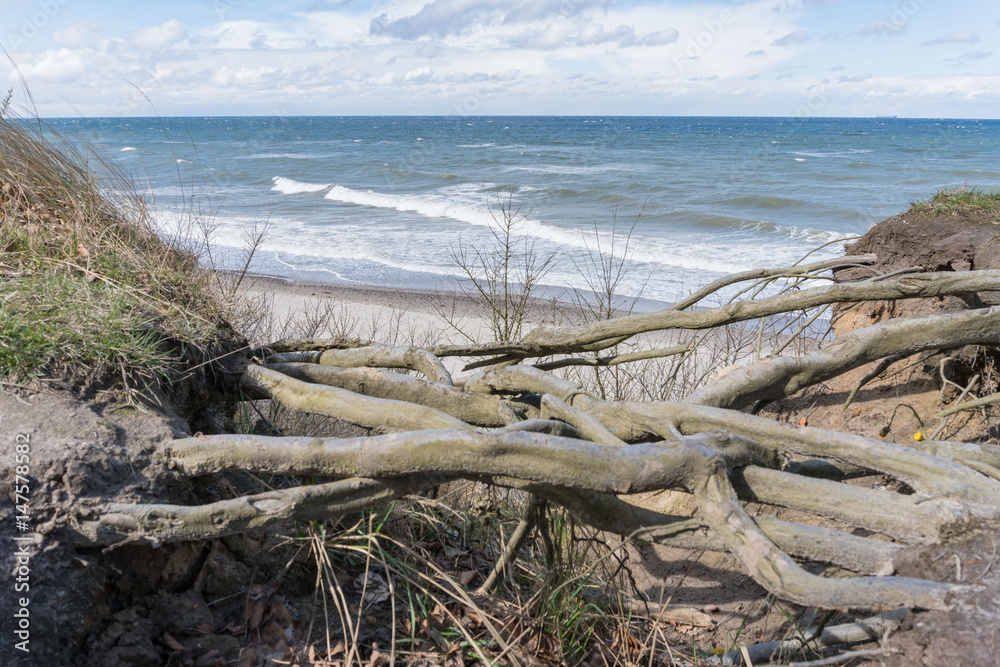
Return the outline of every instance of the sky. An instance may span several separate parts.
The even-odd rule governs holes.
[[[42,117],[264,115],[588,115],[857,116],[1000,118],[1000,3],[995,0],[742,0],[721,2],[620,0],[405,0],[390,2],[339,0],[215,0],[156,2],[137,0],[0,0],[0,94],[13,87],[15,105],[27,105],[26,86]]]

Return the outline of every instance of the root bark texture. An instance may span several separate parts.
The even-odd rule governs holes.
[[[978,291],[1000,291],[1000,271],[913,273],[808,288],[800,282],[846,262],[831,261],[778,270],[753,271],[718,281],[671,308],[568,327],[541,327],[519,340],[430,348],[387,346],[349,338],[282,340],[258,350],[243,376],[244,399],[267,397],[291,409],[330,416],[384,434],[358,438],[272,437],[233,434],[186,438],[167,443],[155,456],[168,467],[190,478],[228,471],[319,477],[321,482],[197,506],[118,504],[83,508],[76,527],[81,545],[106,545],[133,540],[163,541],[208,539],[289,519],[313,520],[362,510],[460,478],[526,491],[532,500],[504,556],[509,563],[535,524],[537,503],[562,506],[582,522],[603,530],[682,548],[724,550],[734,555],[748,574],[778,598],[824,608],[948,608],[967,587],[894,576],[894,560],[906,546],[942,544],[977,521],[1000,518],[1000,454],[981,443],[922,441],[908,447],[848,433],[777,422],[746,412],[751,406],[784,398],[866,364],[965,345],[1000,346],[1000,307],[885,321],[845,335],[796,355],[783,352],[816,321],[816,310],[829,304],[956,295],[973,299]],[[772,347],[782,353],[753,361],[672,401],[610,400],[602,382],[585,386],[576,378],[650,364],[652,384],[676,377],[678,361],[704,353],[697,343],[651,343],[649,348],[597,353],[654,331],[715,329],[768,317],[793,315],[806,322]],[[677,518],[637,505],[624,495],[668,489],[692,494],[697,515]],[[749,516],[745,502],[791,508],[834,521],[842,529],[782,521],[766,514]],[[712,294],[741,282],[752,282],[740,294],[758,294],[703,311],[689,308]],[[845,483],[845,475],[883,474],[905,485],[909,494]],[[486,370],[454,379],[441,360],[459,356]],[[855,574],[847,579],[812,575],[799,562],[827,563]],[[793,281],[787,289],[758,293],[778,279]],[[851,260],[854,265],[872,262],[867,256]],[[864,537],[846,532],[862,528]]]

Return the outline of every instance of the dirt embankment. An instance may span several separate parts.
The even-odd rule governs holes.
[[[810,426],[834,429],[906,444],[914,442],[914,436],[975,442],[989,446],[1000,446],[1000,409],[964,411],[941,421],[935,416],[959,397],[963,389],[973,383],[973,392],[984,395],[997,391],[1000,380],[1000,355],[996,349],[968,346],[901,359],[862,387],[848,409],[843,409],[850,393],[873,369],[875,364],[857,369],[772,407],[775,417],[795,423],[804,417]],[[928,548],[913,548],[897,563],[899,575],[949,582],[974,583],[982,589],[959,602],[952,611],[912,614],[885,643],[886,653],[875,663],[892,667],[999,665],[1000,619],[1000,525],[971,526],[969,531],[951,544]],[[874,253],[879,258],[872,268],[884,275],[917,267],[933,271],[961,271],[1000,268],[1000,219],[983,211],[962,211],[949,214],[916,208],[880,223],[847,249],[848,255]],[[999,292],[982,292],[965,301],[955,297],[868,303],[834,310],[834,332],[839,335],[892,317],[949,312],[1000,305]],[[861,267],[842,270],[836,275],[841,280],[869,278],[873,271]]]
[[[0,449],[3,459],[0,489],[4,498],[14,498],[15,471],[11,465],[18,443],[27,454],[26,487],[28,531],[16,520],[23,517],[9,501],[0,505],[0,537],[6,565],[15,561],[7,550],[25,548],[29,554],[22,582],[29,586],[15,595],[28,598],[27,654],[12,639],[20,621],[5,612],[0,633],[0,665],[142,665],[183,664],[231,664],[238,658],[244,630],[243,598],[238,595],[254,582],[253,570],[268,556],[261,542],[267,535],[250,534],[217,543],[129,544],[110,550],[77,546],[71,523],[88,517],[88,510],[106,502],[195,504],[218,499],[234,492],[227,478],[199,485],[174,472],[157,459],[155,451],[174,438],[191,436],[189,423],[170,410],[138,409],[76,398],[70,391],[29,393],[0,392]],[[18,607],[12,585],[3,585],[3,608],[9,612]]]

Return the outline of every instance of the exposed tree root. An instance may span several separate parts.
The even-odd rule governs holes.
[[[443,479],[427,476],[382,480],[351,478],[329,483],[297,487],[226,500],[199,506],[186,506],[159,504],[110,504],[103,508],[97,520],[81,520],[77,527],[84,545],[107,545],[122,542],[147,541],[153,543],[213,539],[265,526],[287,519],[320,521],[364,510],[442,483]]]
[[[319,386],[291,378],[266,367],[251,365],[247,369],[242,381],[245,386],[263,393],[294,409],[331,416],[363,426],[398,429],[426,429],[455,427],[473,428],[460,420],[438,410],[420,405],[386,399],[377,399],[329,386]]]
[[[741,409],[761,400],[773,400],[790,396],[805,387],[814,385],[868,363],[887,357],[908,355],[925,350],[983,343],[1000,344],[1000,306],[957,314],[892,319],[843,335],[815,352],[801,357],[768,357],[731,373],[689,396],[687,402],[736,409]]]
[[[794,339],[820,314],[807,310],[835,303],[969,294],[1000,289],[1000,271],[889,274],[862,282],[801,289],[802,283],[846,259],[784,269],[749,272],[717,281],[672,308],[566,328],[539,327],[521,340],[427,349],[379,345],[348,338],[279,341],[256,352],[265,364],[249,364],[241,382],[251,398],[270,397],[288,407],[390,432],[367,438],[275,438],[247,435],[196,437],[173,441],[156,454],[167,465],[188,477],[230,471],[319,476],[333,481],[193,507],[121,504],[84,509],[77,527],[81,544],[106,545],[129,540],[168,541],[216,537],[290,518],[308,520],[361,510],[459,478],[524,490],[536,502],[556,503],[597,529],[683,548],[728,550],[757,582],[781,599],[826,608],[898,606],[946,609],[966,587],[892,576],[895,558],[906,545],[940,544],[976,521],[1000,517],[1000,453],[975,443],[921,441],[907,447],[851,434],[776,422],[739,410],[786,396],[867,363],[883,362],[858,387],[903,355],[970,344],[1000,345],[1000,307],[887,321],[842,336],[802,356],[769,356],[722,376],[677,402],[610,401],[596,397],[579,384],[550,371],[575,366],[602,368],[691,352],[689,345],[587,358],[581,354],[602,350],[643,333],[672,328],[705,329],[791,312],[805,321]],[[798,509],[871,532],[871,538],[746,513],[743,501]],[[693,494],[699,513],[694,517],[674,517],[634,505],[624,494],[668,489]],[[780,276],[793,282],[775,295],[740,300],[702,311],[686,310],[712,293],[742,281],[752,283],[739,293],[757,295]],[[911,488],[912,495],[845,484],[846,476],[875,472],[890,476]],[[440,358],[449,356],[480,358],[469,365],[496,369],[453,380]],[[793,559],[830,564],[860,576],[829,579],[809,573]],[[532,503],[504,556],[509,563],[537,517]],[[525,366],[518,361],[552,355],[572,355]],[[989,404],[983,401],[956,406],[961,410]],[[388,369],[416,370],[423,379]]]
[[[788,312],[798,311],[833,303],[930,297],[966,294],[1000,288],[1000,270],[914,274],[875,282],[847,283],[815,288],[754,300],[738,301],[721,307],[700,311],[665,310],[600,321],[572,328],[541,327],[530,332],[522,342],[489,343],[471,346],[438,346],[432,351],[438,356],[485,356],[503,354],[528,357],[577,352],[583,347],[598,344],[608,347],[640,333],[666,329],[707,329]]]

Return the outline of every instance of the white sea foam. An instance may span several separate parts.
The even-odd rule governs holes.
[[[294,153],[260,153],[247,156],[245,159],[304,159],[309,160],[316,159],[320,159],[333,156],[330,154],[326,154],[312,153],[308,154]]]
[[[505,171],[522,171],[530,173],[549,174],[582,175],[589,175],[602,174],[615,171],[631,171],[630,166],[619,164],[607,165],[588,166],[551,165],[523,166],[517,166],[507,167]]]
[[[815,152],[795,151],[792,154],[810,157],[823,158],[849,157],[854,155],[870,153],[874,151],[871,149],[847,149],[849,150],[835,151],[819,151]]]
[[[122,148],[120,152],[133,151],[138,150],[138,149],[134,147],[127,146],[123,148]]]
[[[293,218],[283,218],[269,221],[282,232],[266,237],[261,248],[263,252],[271,253],[275,261],[298,270],[331,270],[322,264],[322,260],[329,260],[353,262],[368,262],[407,272],[417,272],[459,277],[463,275],[458,267],[450,264],[435,265],[415,253],[408,257],[399,252],[400,243],[386,243],[384,234],[363,226],[339,228],[343,236],[352,238],[350,243],[343,243],[335,236],[323,231],[307,228],[298,220]],[[245,229],[253,222],[250,218],[238,216],[218,217],[212,244],[242,251],[245,247]]]
[[[329,200],[383,209],[392,209],[404,212],[412,212],[428,217],[447,218],[475,225],[488,226],[494,223],[489,208],[454,202],[454,199],[432,195],[398,195],[379,193],[371,190],[363,191],[334,185],[324,197]]]
[[[479,205],[455,202],[455,187],[451,192],[425,195],[397,195],[358,190],[334,185],[324,197],[329,200],[377,208],[410,212],[429,217],[449,219],[480,227],[496,227],[498,211],[485,204]],[[636,261],[665,266],[724,272],[750,268],[715,259],[711,250],[699,257],[687,247],[675,245],[661,240],[635,237],[629,245],[631,257]],[[568,229],[531,218],[524,218],[517,223],[515,233],[550,242],[558,246],[586,250],[597,249],[599,239],[593,232]],[[617,239],[614,245],[620,256],[626,244],[624,237]],[[611,247],[610,238],[605,235],[600,240],[602,247]]]
[[[317,184],[305,183],[278,176],[272,178],[275,185],[271,190],[286,194],[314,193],[324,191],[332,186],[329,184]]]

